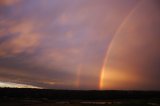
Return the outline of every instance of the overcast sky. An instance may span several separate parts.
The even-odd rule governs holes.
[[[34,87],[60,89],[118,89],[149,90],[160,90],[159,78],[160,72],[160,0],[0,0],[0,87],[9,86],[17,86]]]

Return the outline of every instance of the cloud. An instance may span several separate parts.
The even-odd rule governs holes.
[[[120,2],[118,4],[110,0],[108,1],[104,0],[100,1],[94,0],[95,1],[77,0],[76,1],[68,0],[70,1],[48,0],[45,1],[41,0],[34,1],[30,0],[22,3],[18,6],[8,7],[3,11],[3,15],[1,23],[3,29],[0,30],[1,36],[0,55],[2,61],[0,65],[10,69],[4,73],[4,72],[1,73],[2,77],[6,75],[8,79],[14,79],[10,76],[18,77],[24,83],[28,82],[36,84],[41,84],[47,87],[51,85],[43,82],[57,82],[57,81],[64,84],[64,87],[74,86],[78,76],[82,87],[86,86],[92,88],[96,88],[98,83],[99,71],[104,54],[107,45],[109,44],[114,32],[131,8],[136,2],[131,3],[127,2],[128,6],[124,8],[124,4]],[[77,75],[77,70],[81,63],[81,74]],[[32,79],[34,82],[27,81],[27,79]],[[91,84],[88,83],[95,81],[95,83]],[[36,81],[40,79],[41,83]],[[8,71],[12,69],[12,73]],[[113,10],[112,6],[116,7]],[[9,61],[4,59],[9,58]],[[121,10],[121,16],[119,13]],[[125,9],[128,11],[123,11]],[[13,76],[13,71],[15,73]],[[39,73],[38,75],[35,73]]]
[[[2,87],[6,88],[5,87],[9,88],[7,87],[16,88],[33,88],[42,89],[39,87],[34,86],[30,85],[22,84],[7,82],[0,82],[0,87],[4,88]]]
[[[0,5],[9,6],[13,5],[21,1],[22,0],[1,0],[0,3]]]
[[[119,1],[107,0],[46,0],[27,0],[22,2],[14,0],[4,0],[0,3],[4,5],[1,8],[0,27],[0,63],[1,69],[5,68],[6,71],[0,70],[0,78],[13,82],[22,83],[30,85],[40,86],[46,88],[76,88],[78,83],[79,88],[83,89],[93,88],[91,89],[96,89],[98,85],[100,70],[105,54],[108,49],[109,45],[112,40],[113,36],[126,17],[139,1],[140,0],[134,0],[130,1],[126,0]],[[136,36],[129,37],[127,42],[123,37],[129,33],[140,33],[136,28],[142,29],[139,24],[137,25],[133,23],[141,23],[149,26],[147,19],[141,20],[137,22],[137,18],[141,13],[145,14],[145,12],[141,10],[140,14],[135,14],[134,19],[126,27],[123,31],[128,31],[128,33],[121,32],[119,40],[113,39],[115,43],[110,56],[110,60],[109,65],[113,65],[114,70],[118,69],[115,67],[123,67],[127,60],[125,61],[121,60],[121,56],[128,55],[132,61],[132,57],[136,56],[127,52],[133,51],[129,49],[132,44],[136,49],[140,46],[138,50],[142,48],[142,44],[146,45],[146,43],[141,43],[144,39],[144,35],[147,35],[146,41],[150,43],[151,37],[146,34],[142,35],[142,40],[140,36],[138,41]],[[129,70],[131,65],[128,61],[128,67],[125,67],[125,70]],[[128,71],[119,70],[123,73]],[[17,79],[16,81],[12,81],[13,79]],[[160,19],[158,16],[156,20]],[[158,26],[156,22],[153,23]]]
[[[39,35],[38,33],[33,31],[34,24],[30,22],[22,21],[23,22],[16,23],[11,26],[10,25],[8,29],[4,29],[6,30],[4,33],[2,29],[3,34],[2,32],[1,34],[1,39],[2,39],[0,47],[0,56],[9,56],[16,55],[22,53],[31,53],[35,50],[33,49],[38,46],[39,40]]]

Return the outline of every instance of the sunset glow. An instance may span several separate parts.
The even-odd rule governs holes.
[[[38,87],[30,85],[24,84],[20,84],[8,82],[0,82],[0,87],[3,88],[30,88],[43,89],[40,87]]]

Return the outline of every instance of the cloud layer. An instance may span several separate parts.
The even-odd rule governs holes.
[[[148,0],[144,1],[141,5],[128,20],[119,33],[118,32],[117,38],[112,39],[116,32],[127,17],[140,1],[136,0],[129,1],[125,0],[118,1],[114,0],[47,0],[1,0],[0,5],[0,80],[3,82],[8,82],[24,84],[45,88],[75,89],[98,89],[101,69],[106,53],[110,47],[110,43],[113,43],[110,56],[110,62],[105,64],[112,65],[109,67],[114,68],[109,72],[115,76],[116,76],[117,72],[111,71],[114,69],[118,70],[118,76],[125,72],[120,68],[116,68],[118,66],[122,67],[123,65],[127,63],[126,75],[122,75],[123,76],[132,75],[133,69],[141,68],[142,75],[138,75],[141,76],[146,77],[145,71],[146,59],[152,60],[151,65],[155,62],[159,63],[158,58],[158,51],[157,53],[158,45],[159,33],[158,29],[159,25],[159,11],[157,0],[153,1]],[[146,56],[141,57],[143,61],[137,60],[133,60],[133,63],[129,61],[142,54],[139,50],[143,50],[147,52]],[[126,81],[130,82],[130,80],[126,78],[122,80],[114,78],[113,80],[118,80],[121,84],[112,88],[114,89],[123,88],[121,87]],[[137,80],[143,83],[143,79],[137,79],[132,87],[134,90],[138,85]],[[158,74],[158,71],[149,71],[151,67],[148,66],[148,73]],[[136,54],[128,53],[128,51],[133,51],[138,51],[141,53]],[[153,79],[153,77],[149,75],[151,82],[156,82],[157,79]],[[142,84],[142,87],[139,87],[140,89],[149,88]],[[142,65],[130,67],[135,63]],[[132,86],[123,86],[124,89],[130,88]],[[151,49],[144,48],[148,45]],[[106,83],[117,83],[110,81]],[[157,65],[155,69],[160,69]],[[111,74],[106,74],[106,78]],[[119,50],[123,48],[123,51]]]

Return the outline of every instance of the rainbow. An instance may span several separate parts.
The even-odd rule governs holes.
[[[109,56],[109,55],[111,51],[111,49],[113,46],[112,47],[115,37],[118,36],[118,35],[123,27],[126,23],[130,17],[137,9],[137,7],[138,9],[141,3],[142,5],[143,1],[144,1],[146,0],[142,0],[138,2],[135,6],[124,19],[116,31],[112,39],[108,49],[105,56],[101,69],[100,73],[99,86],[100,91],[101,90],[105,89],[104,86],[105,72],[107,71],[107,67],[106,66]]]

